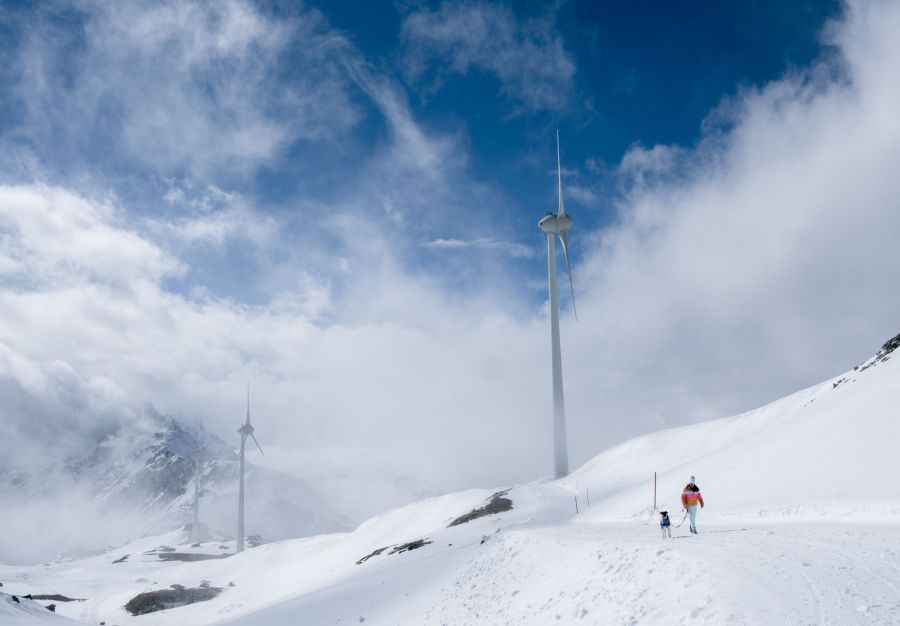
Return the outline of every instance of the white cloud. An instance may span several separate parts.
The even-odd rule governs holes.
[[[387,121],[392,132],[392,142],[389,156],[391,164],[406,171],[412,170],[431,179],[429,183],[442,176],[447,169],[454,169],[462,164],[453,162],[459,157],[453,137],[442,137],[427,134],[415,121],[409,107],[405,94],[400,87],[386,77],[375,73],[362,59],[349,59],[345,60],[345,67],[356,84],[368,95]]]
[[[19,186],[15,187],[0,187],[0,228],[4,234],[2,258],[6,259],[7,275],[13,273],[23,279],[29,286],[62,285],[70,288],[79,283],[93,282],[129,289],[135,282],[157,280],[166,275],[180,271],[179,262],[116,222],[119,211],[109,203],[91,202],[59,189],[40,186]]]
[[[474,249],[492,251],[499,251],[508,254],[513,257],[520,258],[526,258],[535,256],[535,250],[521,244],[499,241],[488,238],[478,238],[471,240],[449,239],[438,239],[421,244],[425,247],[434,250],[461,250]]]
[[[561,37],[555,27],[555,15],[519,20],[508,7],[479,2],[443,3],[439,10],[420,9],[404,17],[402,37],[406,46],[406,72],[413,81],[421,80],[436,57],[438,66],[459,74],[466,74],[472,69],[488,72],[500,79],[502,92],[514,101],[534,110],[561,110],[568,105],[574,89],[575,63],[566,51]]]
[[[148,227],[162,235],[172,237],[185,244],[211,244],[220,246],[230,241],[245,240],[261,247],[275,240],[278,232],[278,224],[272,216],[264,214],[250,206],[242,196],[235,192],[227,192],[212,184],[199,191],[172,184],[163,197],[168,204],[180,210],[179,216],[173,219],[147,219]]]
[[[3,429],[16,435],[4,439],[5,458],[18,458],[8,443],[18,437],[42,439],[45,431],[66,430],[69,442],[80,441],[96,430],[97,421],[132,415],[148,400],[164,410],[201,418],[227,437],[239,412],[243,382],[250,378],[258,395],[259,438],[311,447],[342,445],[382,448],[410,458],[409,470],[433,486],[454,487],[481,480],[478,467],[445,476],[444,470],[462,453],[506,459],[512,472],[516,451],[490,452],[500,436],[514,442],[542,428],[538,418],[526,427],[516,422],[531,411],[532,399],[515,391],[525,373],[512,367],[516,361],[539,362],[523,355],[540,348],[540,341],[523,340],[519,325],[501,315],[483,316],[478,311],[498,309],[480,299],[468,304],[441,293],[434,285],[400,270],[383,237],[343,217],[339,219],[369,247],[357,249],[355,275],[335,306],[330,284],[308,274],[267,304],[254,307],[206,297],[177,295],[164,288],[167,269],[176,265],[151,239],[124,228],[104,205],[51,187],[0,187],[0,216],[28,216],[29,222],[71,224],[77,216],[90,224],[76,231],[72,244],[55,250],[53,282],[0,285],[0,382],[22,401],[2,409]],[[42,272],[47,261],[31,250],[49,250],[61,241],[51,232],[10,227],[8,253],[29,272]],[[323,310],[337,306],[337,317],[331,324],[313,323]],[[84,264],[85,250],[98,254],[103,263]],[[106,288],[113,282],[131,282],[132,290]],[[103,232],[104,247],[94,245],[91,231]],[[507,403],[519,408],[506,414]]]
[[[580,185],[574,185],[570,184],[564,186],[565,195],[569,197],[576,202],[582,205],[589,207],[596,206],[598,199],[594,191],[587,187]]]
[[[639,145],[634,145],[624,154],[618,168],[619,174],[629,178],[631,184],[642,185],[648,177],[667,175],[671,173],[684,157],[684,150],[678,146],[656,145],[649,150]]]
[[[120,158],[165,172],[185,172],[199,175],[241,172],[275,159],[293,140],[329,138],[353,125],[360,116],[346,94],[346,80],[337,64],[346,43],[327,28],[319,13],[309,11],[286,20],[270,18],[245,0],[227,0],[220,2],[132,2],[64,3],[42,9],[21,22],[23,44],[18,53],[18,81],[11,87],[26,115],[20,131],[44,163],[89,160],[113,164]],[[294,74],[287,80],[279,72],[279,63],[290,52]],[[83,20],[82,28],[72,28],[72,20]]]

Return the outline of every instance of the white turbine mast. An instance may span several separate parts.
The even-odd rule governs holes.
[[[577,320],[569,255],[567,234],[572,225],[572,218],[565,213],[561,176],[561,166],[559,142],[559,132],[557,132],[558,209],[556,213],[549,212],[539,223],[539,228],[547,234],[548,250],[548,271],[550,316],[554,421],[554,478],[562,478],[569,473],[567,446],[559,328],[559,305],[558,301],[555,236],[558,236],[562,245],[568,271],[573,308]]]
[[[195,469],[193,515],[192,533],[194,541],[200,541],[202,538],[200,530],[199,520],[200,485],[202,469],[202,446],[198,438],[195,454]]]
[[[242,552],[244,549],[244,490],[245,446],[247,438],[251,437],[259,449],[262,454],[262,449],[254,434],[254,428],[250,423],[250,406],[249,385],[248,381],[247,390],[247,405],[246,422],[236,431],[241,435],[240,450],[239,490],[238,505],[238,527],[236,552]]]

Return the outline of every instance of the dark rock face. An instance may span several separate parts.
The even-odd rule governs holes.
[[[200,426],[189,426],[174,418],[160,414],[152,406],[148,406],[142,427],[116,430],[100,440],[90,456],[68,464],[71,474],[88,480],[93,484],[98,500],[114,505],[122,504],[129,508],[149,510],[175,501],[187,494],[192,485],[196,470],[195,459],[197,446],[203,447],[205,461],[202,467],[205,481],[212,483],[231,481],[236,477],[235,469],[238,458],[232,449],[223,441]]]
[[[418,539],[413,541],[398,545],[393,547],[389,553],[390,554],[395,554],[417,549],[434,542],[428,539]]]
[[[381,548],[373,550],[372,552],[358,560],[355,565],[359,565],[367,560],[381,554],[391,546],[386,546]]]
[[[890,354],[900,346],[900,333],[886,342],[882,347],[878,354],[876,354],[876,358],[881,358],[881,360],[887,360],[884,358]]]
[[[125,609],[133,615],[141,615],[210,600],[221,594],[222,588],[208,586],[193,588],[186,588],[180,585],[172,585],[172,588],[138,594],[125,605]]]
[[[875,356],[855,369],[861,372],[891,358],[891,354],[900,346],[900,334],[887,341],[875,355]]]
[[[228,554],[214,554],[188,553],[170,552],[172,553],[158,553],[159,560],[168,561],[181,561],[190,562],[225,558],[232,555]]]
[[[893,352],[900,348],[900,333],[884,343],[880,349],[873,357],[861,364],[854,367],[854,371],[860,373],[883,362],[890,360]],[[855,378],[850,378],[845,376],[832,383],[833,389],[837,389],[842,384],[855,381]]]
[[[508,494],[509,490],[505,490],[493,494],[484,506],[462,515],[453,520],[448,527],[450,527],[466,523],[478,518],[511,510],[513,507],[513,503],[511,499],[504,497]]]
[[[357,561],[355,565],[359,565],[367,560],[376,556],[383,554],[386,550],[390,549],[388,555],[397,554],[420,548],[434,542],[431,540],[426,538],[422,538],[413,541],[401,544],[396,544],[392,546],[386,546],[375,550]]]

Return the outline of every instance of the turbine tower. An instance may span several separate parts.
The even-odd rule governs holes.
[[[576,316],[574,294],[568,250],[568,239],[567,234],[572,224],[572,218],[565,213],[561,177],[559,134],[557,130],[558,211],[554,214],[550,212],[538,222],[539,228],[547,234],[548,252],[549,305],[550,309],[552,367],[554,421],[554,475],[557,479],[565,476],[569,473],[567,446],[559,328],[559,305],[558,301],[555,236],[559,237],[566,261],[574,311]]]
[[[202,539],[199,525],[199,512],[200,490],[200,483],[202,468],[202,448],[198,439],[196,450],[195,467],[193,518],[192,533],[194,541],[198,541]]]
[[[250,423],[249,382],[247,388],[247,407],[246,422],[236,431],[241,435],[240,452],[240,468],[239,491],[238,516],[238,527],[236,552],[242,552],[244,549],[244,479],[245,457],[245,446],[247,438],[251,437],[259,449],[262,454],[263,452],[260,445],[254,435],[254,428]]]

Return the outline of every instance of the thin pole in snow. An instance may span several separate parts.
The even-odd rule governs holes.
[[[575,496],[574,499],[575,499],[575,503],[576,515],[579,514],[578,501],[577,496]]]
[[[654,472],[654,485],[653,506],[654,512],[656,511],[657,507],[657,472]]]
[[[590,502],[589,493],[589,489],[586,489],[586,496],[587,504],[587,508],[590,508]]]

